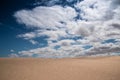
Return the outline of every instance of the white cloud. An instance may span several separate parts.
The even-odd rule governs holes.
[[[34,40],[29,40],[31,43],[35,45],[36,44],[38,44],[38,42]]]
[[[12,48],[10,51],[11,52],[15,52]]]
[[[86,55],[91,55],[104,54],[108,54],[109,55],[113,53],[118,53],[116,52],[120,53],[120,45],[111,43],[107,43],[109,44],[98,44],[93,46],[93,47],[86,51]]]
[[[47,30],[49,31],[44,31],[39,33],[38,35],[40,36],[41,35],[47,35],[49,38],[49,40],[57,40],[61,37],[63,37],[67,36],[67,32],[66,34],[65,30],[54,30],[56,31],[52,30],[51,31]]]
[[[110,3],[112,1],[108,0],[109,1],[103,0],[85,0],[81,2],[76,5],[76,7],[80,9],[81,11],[80,15],[81,15],[83,19],[91,21],[99,20],[103,20],[106,18],[104,18],[106,15],[106,11],[110,10],[109,9]]]
[[[32,10],[23,10],[16,12],[14,16],[16,17],[18,22],[26,25],[27,26],[42,28],[47,29],[45,28],[56,29],[59,27],[63,27],[65,26],[61,23],[60,23],[61,21],[66,22],[73,19],[76,15],[76,13],[74,9],[70,7],[66,7],[64,8],[60,6],[45,7],[39,6],[41,7],[37,7]]]
[[[59,46],[63,47],[64,46],[65,47],[66,45],[66,48],[73,45],[70,45],[76,43],[74,40],[66,39],[63,40],[58,41],[55,43],[51,43],[53,42],[49,41],[49,47],[54,48],[55,46]]]
[[[31,39],[36,37],[36,34],[33,32],[29,32],[31,33],[27,33],[18,35],[18,37],[20,37],[26,39]]]
[[[42,48],[33,49],[26,51],[20,51],[19,54],[21,57],[28,56],[38,55],[38,57],[52,58],[56,58],[71,57],[76,57],[92,55],[118,55],[116,54],[112,54],[115,53],[120,52],[120,44],[114,44],[110,43],[108,44],[104,44],[96,43],[98,44],[93,44],[95,45],[91,48],[87,50],[81,47],[83,46],[79,45],[74,45],[66,46],[62,46],[58,49],[57,50],[52,47],[48,47]]]
[[[28,28],[35,28],[39,29],[32,32],[27,33],[18,35],[18,37],[20,37],[30,41],[31,43],[36,44],[37,42],[32,40],[35,38],[45,35],[49,37],[47,40],[48,42],[48,46],[43,48],[39,48],[26,51],[19,51],[20,55],[27,55],[32,56],[33,54],[37,54],[41,56],[56,56],[54,57],[61,56],[74,56],[86,54],[98,54],[103,53],[103,54],[108,52],[110,53],[119,52],[119,45],[114,44],[113,43],[111,47],[110,44],[100,44],[105,40],[110,39],[114,39],[119,40],[120,38],[120,13],[120,5],[119,0],[84,0],[81,2],[79,2],[73,6],[81,11],[79,12],[75,11],[75,9],[71,7],[66,6],[64,7],[56,5],[50,7],[40,6],[36,7],[31,10],[23,10],[17,11],[14,15],[19,23],[25,24]],[[72,40],[68,40],[67,36],[82,36],[83,38],[84,39]],[[95,47],[91,48],[88,50],[83,49],[82,46],[87,44]],[[82,20],[77,20],[77,22],[74,18],[79,14]],[[60,45],[61,47],[57,50],[53,49],[56,45]],[[58,42],[54,43],[52,42],[52,40],[56,40]],[[62,40],[61,40],[59,39],[63,37],[66,39]],[[78,44],[76,45],[72,45],[71,43]],[[103,50],[102,48],[104,47],[105,49]],[[68,0],[70,1],[72,0]]]
[[[12,58],[18,57],[20,56],[14,53],[11,54],[8,56]]]
[[[79,46],[69,46],[65,47],[67,46],[63,46],[57,50],[49,47],[41,48],[34,49],[26,51],[20,51],[19,54],[21,56],[34,56],[32,55],[37,54],[39,58],[40,57],[47,57],[52,58],[50,57],[55,58],[69,57],[74,57],[79,54],[79,55],[83,55],[82,52],[83,48],[82,48]]]

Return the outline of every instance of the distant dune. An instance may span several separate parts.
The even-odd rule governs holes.
[[[116,56],[112,57],[106,57],[88,58],[77,58],[59,59],[49,59],[31,58],[0,58],[0,80],[120,80],[120,58],[119,56]]]

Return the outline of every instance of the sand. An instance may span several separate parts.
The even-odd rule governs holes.
[[[106,57],[88,58],[77,58],[59,59],[49,59],[31,58],[0,58],[0,80],[120,80],[120,58],[119,56],[116,56],[112,57]]]

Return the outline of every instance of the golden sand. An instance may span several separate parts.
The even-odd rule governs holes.
[[[0,80],[120,80],[120,58],[119,56],[113,57],[106,57],[88,58],[77,58],[59,59],[49,59],[31,58],[0,58]]]

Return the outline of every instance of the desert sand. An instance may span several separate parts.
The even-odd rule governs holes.
[[[114,56],[112,57],[106,57],[82,58],[75,58],[57,59],[49,59],[31,58],[0,58],[0,80],[120,80],[120,56]]]

